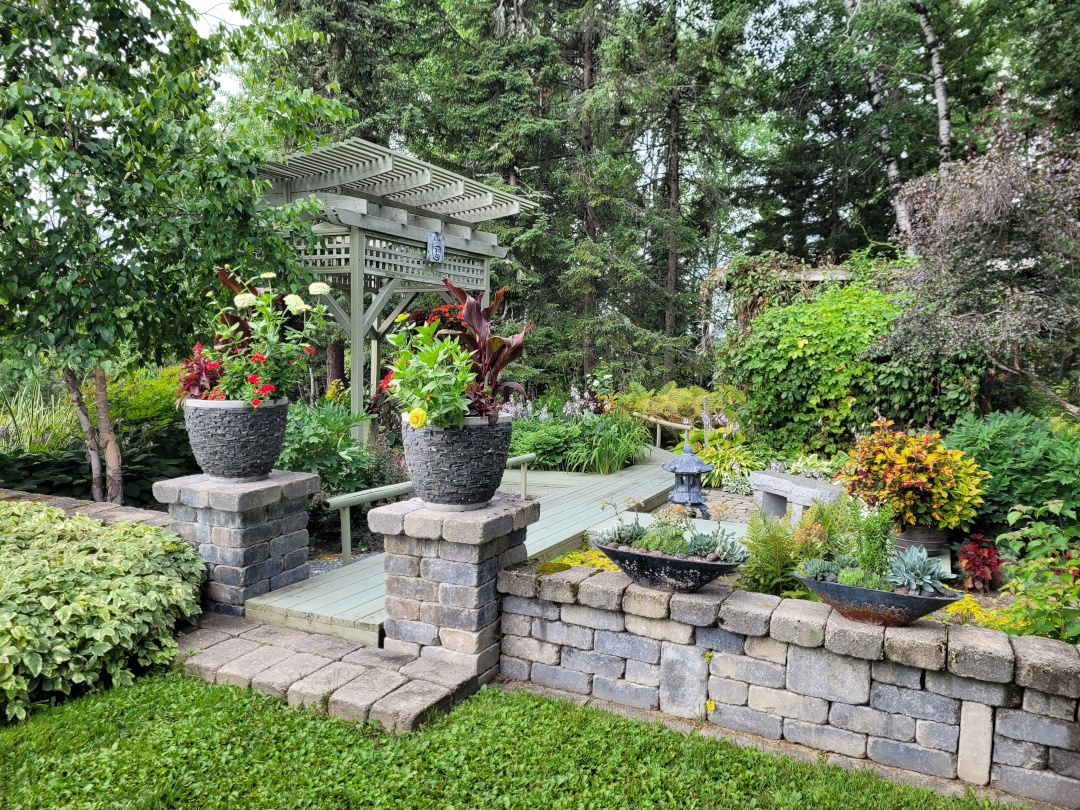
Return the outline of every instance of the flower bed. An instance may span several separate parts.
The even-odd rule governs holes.
[[[195,550],[171,532],[134,524],[104,525],[85,516],[67,516],[62,510],[26,502],[0,503],[0,706],[6,719],[24,718],[31,703],[103,684],[130,684],[134,668],[169,663],[177,651],[172,635],[174,625],[199,613],[199,590],[206,564]]]

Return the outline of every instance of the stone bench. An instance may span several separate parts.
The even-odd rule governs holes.
[[[838,498],[843,492],[841,488],[825,482],[786,473],[765,471],[749,473],[749,482],[753,491],[754,502],[765,512],[776,517],[782,517],[790,508],[792,523],[797,523],[805,510],[814,502],[829,503]]]

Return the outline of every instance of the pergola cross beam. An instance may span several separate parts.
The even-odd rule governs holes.
[[[348,294],[347,308],[331,295],[321,297],[333,317],[349,334],[352,348],[350,368],[351,407],[356,413],[364,409],[365,354],[370,368],[370,384],[374,390],[381,368],[379,342],[420,292],[433,292],[449,303],[453,300],[440,282],[444,277],[470,292],[486,295],[489,289],[490,260],[507,256],[494,234],[477,229],[475,224],[538,209],[538,203],[399,152],[357,138],[293,154],[264,166],[261,175],[272,183],[263,200],[269,205],[285,203],[312,193],[321,203],[320,221],[313,229],[322,241],[317,247],[296,243],[302,263],[311,271],[328,277],[333,287]],[[437,262],[428,247],[441,244],[442,254]],[[380,321],[389,306],[390,316]]]

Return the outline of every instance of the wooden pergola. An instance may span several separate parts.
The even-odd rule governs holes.
[[[472,293],[488,294],[490,259],[505,257],[507,249],[498,245],[496,235],[476,229],[478,224],[537,208],[536,203],[376,144],[355,138],[305,152],[298,152],[263,167],[262,175],[273,183],[263,200],[273,206],[314,194],[322,206],[320,221],[312,228],[322,241],[313,251],[306,243],[297,245],[303,265],[349,297],[347,309],[329,295],[322,301],[351,338],[351,407],[358,413],[364,406],[364,347],[367,342],[371,390],[377,385],[380,368],[380,341],[419,293],[435,292],[448,302],[452,300],[440,280],[445,277]]]

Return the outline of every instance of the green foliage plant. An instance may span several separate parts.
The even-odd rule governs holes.
[[[367,413],[353,414],[349,405],[324,397],[315,404],[300,402],[293,404],[289,410],[285,440],[276,467],[285,470],[319,474],[323,493],[328,496],[356,492],[372,486],[370,470],[377,464],[375,451],[352,437],[351,430],[371,418]]]
[[[966,528],[973,520],[982,502],[983,483],[990,475],[979,468],[975,461],[961,450],[950,450],[941,444],[939,433],[909,435],[902,431],[891,429],[891,420],[880,419],[873,423],[874,431],[862,438],[850,452],[847,463],[837,478],[845,483],[848,494],[859,496],[871,507],[885,502],[893,509],[899,522],[910,525],[935,526],[940,529]]]
[[[62,450],[78,435],[79,427],[75,412],[69,398],[53,393],[46,393],[40,381],[35,379],[28,385],[21,386],[11,393],[0,392],[0,451],[22,450],[27,452],[40,451],[45,452]]]
[[[888,571],[890,561],[895,553],[895,538],[894,534],[895,520],[893,511],[888,504],[882,504],[875,508],[869,508],[859,514],[855,531],[855,549],[854,554],[859,568],[871,575],[882,576]]]
[[[1050,420],[1039,418],[1019,410],[1004,413],[995,412],[983,417],[971,415],[960,418],[945,437],[944,445],[963,451],[991,476],[985,483],[984,501],[976,522],[990,531],[999,532],[1010,526],[1009,513],[1018,505],[1034,506],[1049,500],[1061,500],[1065,509],[1080,509],[1080,432],[1069,430],[1054,430]]]
[[[171,663],[177,651],[172,635],[175,624],[199,614],[199,594],[206,563],[194,549],[171,532],[134,524],[104,525],[85,516],[68,516],[61,510],[27,502],[0,502],[0,706],[6,719],[24,719],[33,702],[107,684],[130,685],[134,668]]]
[[[536,469],[547,470],[567,470],[570,452],[582,441],[582,420],[551,416],[545,419],[537,416],[527,418],[514,419],[512,426],[512,436],[510,450],[512,456],[522,455],[532,453],[536,454],[536,459],[531,466]]]
[[[883,578],[901,591],[914,595],[931,596],[937,594],[945,594],[946,587],[941,580],[954,578],[955,575],[944,572],[937,559],[929,558],[923,546],[913,546],[899,552],[891,563],[889,572]]]
[[[756,431],[781,431],[793,447],[832,453],[842,449],[851,433],[871,420],[863,397],[874,381],[875,363],[865,355],[900,311],[882,292],[856,284],[843,288],[825,289],[813,301],[769,308],[756,318],[746,336],[733,336],[722,353],[723,365],[720,376],[745,388],[749,400],[743,411]]]
[[[617,405],[629,412],[637,412],[675,423],[682,423],[702,427],[703,400],[707,398],[711,412],[724,412],[733,417],[735,409],[745,403],[745,395],[732,385],[722,385],[711,391],[696,386],[680,387],[672,380],[658,389],[647,389],[639,383],[631,381],[626,390],[615,395]]]
[[[73,440],[65,450],[0,453],[0,488],[19,490],[45,495],[71,497],[83,500],[93,500],[92,482],[87,464],[87,447],[81,440]],[[188,457],[170,457],[153,449],[129,448],[124,460],[125,470],[123,489],[125,501],[134,506],[152,505],[157,503],[152,492],[152,485],[157,481],[189,475],[195,472]]]
[[[789,515],[774,517],[759,509],[752,514],[743,543],[750,555],[740,570],[739,587],[746,590],[777,595],[798,588],[800,583],[792,576],[800,560],[815,556],[812,548],[801,548],[796,541],[794,528],[791,524]]]
[[[297,284],[303,275],[290,238],[312,239],[311,225],[301,215],[318,210],[310,198],[282,206],[264,206],[263,194],[270,183],[259,175],[260,168],[287,140],[302,146],[317,143],[323,126],[348,117],[344,107],[319,95],[270,81],[261,92],[235,100],[226,126],[210,113],[220,96],[217,76],[226,64],[245,65],[246,71],[266,77],[267,53],[298,33],[262,23],[199,34],[195,12],[187,4],[161,0],[93,0],[45,5],[7,3],[0,7],[6,91],[0,101],[0,223],[0,265],[5,268],[0,290],[0,336],[7,358],[19,358],[23,371],[44,361],[61,370],[90,452],[92,490],[96,499],[123,500],[122,453],[109,416],[106,379],[125,350],[136,349],[147,362],[160,362],[172,352],[184,350],[203,323],[208,294],[218,291],[213,269],[229,263],[244,275],[270,271]],[[95,378],[96,419],[92,421],[79,387],[87,374]]]
[[[387,338],[398,352],[392,366],[394,376],[389,385],[389,389],[395,399],[410,413],[420,409],[425,415],[420,427],[429,424],[437,428],[462,427],[468,406],[467,389],[474,378],[472,353],[453,337],[439,337],[439,323],[437,319],[420,325],[409,323]]]
[[[1010,514],[1010,523],[1020,527],[998,538],[999,542],[1007,542],[1012,551],[1023,556],[1010,566],[1008,589],[1014,598],[1007,606],[990,612],[1006,621],[1000,626],[1009,633],[1045,636],[1075,643],[1080,642],[1080,530],[1075,511],[1064,507],[1060,501],[1053,501],[1036,507],[1019,507]]]
[[[625,412],[617,409],[599,416],[588,412],[582,414],[580,440],[568,450],[566,462],[569,469],[604,474],[616,472],[633,463],[642,453],[648,442],[648,431],[644,424]]]
[[[855,546],[855,534],[858,517],[858,505],[855,499],[842,495],[830,502],[814,501],[803,513],[796,530],[803,532],[809,531],[812,527],[816,535],[816,540],[820,545],[823,556],[829,559],[834,559],[852,552]]]

